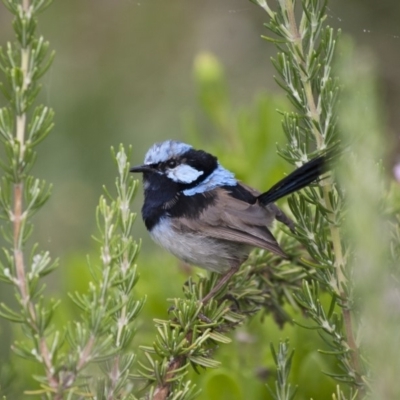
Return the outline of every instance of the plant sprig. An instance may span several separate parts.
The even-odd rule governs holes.
[[[275,363],[277,367],[277,379],[275,383],[275,392],[268,386],[267,387],[271,395],[274,400],[291,400],[295,398],[297,387],[293,389],[288,381],[291,367],[294,351],[289,352],[289,342],[287,339],[285,342],[281,341],[278,346],[278,349],[276,350],[272,343],[270,346],[271,352]]]
[[[88,260],[92,278],[88,292],[84,294],[76,293],[69,295],[82,312],[82,320],[68,327],[68,338],[71,348],[81,350],[70,354],[68,360],[71,370],[76,370],[78,374],[92,363],[99,363],[103,373],[96,377],[93,383],[97,394],[102,393],[102,398],[111,399],[120,397],[133,398],[130,372],[137,356],[129,347],[135,334],[134,323],[144,304],[145,299],[135,299],[134,288],[138,280],[136,261],[140,247],[132,238],[132,228],[136,215],[129,210],[136,191],[137,183],[129,174],[129,165],[128,161],[130,150],[127,156],[121,144],[118,152],[112,151],[118,170],[116,185],[117,196],[115,198],[105,189],[106,197],[101,196],[97,210],[97,222],[100,235],[95,239],[100,245],[100,262],[94,264]],[[88,394],[93,393],[91,384],[84,376],[84,382],[88,387]]]
[[[102,398],[111,399],[118,397],[133,398],[130,372],[136,356],[129,348],[135,332],[134,322],[143,305],[144,299],[138,300],[134,298],[134,287],[139,279],[135,263],[140,247],[132,238],[131,231],[136,216],[130,212],[130,206],[136,190],[136,184],[130,176],[128,158],[122,146],[113,154],[119,173],[116,183],[117,193],[115,198],[106,192],[107,199],[102,196],[97,212],[101,249],[101,263],[89,264],[93,279],[86,294],[75,293],[71,297],[82,312],[83,320],[57,331],[52,322],[59,301],[45,299],[42,278],[57,268],[57,261],[52,260],[48,251],[40,251],[37,243],[29,250],[26,244],[33,230],[32,216],[43,207],[50,195],[51,187],[43,181],[32,176],[30,172],[36,160],[36,147],[52,131],[54,112],[45,105],[33,106],[41,87],[39,81],[49,68],[54,57],[54,52],[50,52],[48,43],[41,37],[36,37],[37,15],[51,4],[51,0],[3,0],[6,7],[14,16],[13,25],[17,40],[15,44],[8,43],[6,49],[0,49],[0,69],[6,81],[0,87],[9,105],[0,109],[0,140],[4,147],[5,160],[1,162],[3,174],[0,184],[0,214],[5,223],[1,231],[9,246],[3,249],[3,256],[0,265],[0,280],[14,287],[18,306],[14,308],[5,304],[0,304],[0,316],[20,325],[26,339],[14,343],[13,350],[17,355],[41,365],[44,373],[34,376],[41,388],[25,393],[46,396],[53,399],[80,398],[83,392],[87,398],[102,394]],[[92,368],[96,363],[101,367],[90,381],[85,374],[88,368]]]
[[[60,382],[57,373],[57,351],[60,345],[57,332],[53,332],[51,321],[58,304],[56,300],[46,301],[42,294],[44,287],[40,280],[57,266],[57,261],[52,261],[48,252],[39,250],[37,244],[32,247],[30,254],[26,254],[26,243],[32,232],[31,216],[41,208],[49,197],[51,188],[43,181],[35,178],[29,174],[36,159],[36,146],[46,137],[53,127],[53,111],[45,106],[32,107],[40,90],[39,79],[51,65],[54,53],[49,51],[49,44],[41,37],[36,37],[37,14],[52,2],[37,0],[5,0],[4,4],[14,16],[13,25],[16,37],[16,44],[8,43],[6,49],[0,49],[0,69],[5,79],[5,83],[0,85],[0,88],[9,104],[0,110],[0,139],[4,147],[6,160],[0,164],[3,172],[0,189],[0,199],[1,214],[6,223],[3,228],[3,235],[8,243],[8,248],[3,248],[3,259],[0,266],[0,279],[14,287],[19,310],[15,310],[4,304],[0,304],[2,317],[21,324],[27,341],[14,343],[13,349],[17,354],[41,364],[44,368],[45,378],[40,378],[53,392],[58,392]]]
[[[337,101],[340,90],[337,79],[333,74],[332,67],[338,32],[325,25],[327,1],[313,0],[304,0],[299,4],[292,0],[279,0],[275,11],[268,4],[267,0],[252,0],[266,11],[270,19],[264,26],[278,38],[264,37],[269,41],[275,43],[279,52],[273,63],[278,74],[277,83],[286,93],[293,106],[295,111],[283,111],[283,126],[288,142],[285,148],[280,148],[279,152],[283,158],[295,165],[301,165],[318,153],[334,147],[340,141],[337,125]],[[345,254],[344,243],[340,229],[343,217],[343,201],[341,193],[336,189],[336,183],[331,178],[322,180],[317,187],[311,187],[302,193],[294,195],[289,199],[289,205],[296,219],[296,237],[307,249],[313,260],[305,261],[314,274],[303,285],[303,290],[295,294],[296,298],[316,323],[318,328],[328,335],[328,344],[332,347],[344,373],[340,374],[332,373],[330,375],[341,381],[347,381],[362,394],[364,390],[364,370],[359,349],[355,341],[352,310],[354,304],[350,265]],[[331,299],[330,310],[326,312],[321,304],[319,286],[330,293]],[[336,307],[340,308],[340,316],[336,314]]]

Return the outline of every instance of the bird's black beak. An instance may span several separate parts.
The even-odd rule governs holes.
[[[147,165],[137,165],[139,166],[135,166],[131,168],[130,167],[130,172],[135,173],[153,172],[154,172],[154,170],[151,166]]]

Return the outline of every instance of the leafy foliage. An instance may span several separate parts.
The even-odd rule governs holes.
[[[39,79],[51,65],[54,53],[49,53],[49,45],[42,37],[36,38],[35,33],[37,24],[36,15],[50,5],[51,1],[35,0],[29,1],[5,0],[5,4],[14,17],[13,24],[17,40],[16,44],[8,44],[6,51],[0,50],[0,66],[5,78],[5,85],[1,86],[3,94],[8,101],[8,106],[0,110],[0,138],[4,147],[6,160],[1,163],[3,174],[1,182],[0,197],[1,214],[6,223],[1,230],[10,247],[3,249],[3,260],[0,266],[0,279],[14,288],[18,308],[1,303],[0,316],[20,325],[26,340],[16,341],[12,348],[18,356],[39,363],[43,371],[35,376],[41,388],[27,393],[46,396],[57,399],[79,397],[86,391],[86,396],[93,397],[95,392],[105,398],[115,398],[122,395],[127,399],[130,395],[129,371],[135,359],[134,353],[128,349],[134,334],[133,322],[143,305],[143,300],[137,300],[132,297],[134,287],[138,279],[135,263],[139,247],[132,239],[131,232],[135,216],[129,209],[137,186],[129,174],[127,157],[122,146],[114,157],[117,164],[119,176],[116,183],[118,197],[115,201],[107,191],[110,202],[101,197],[97,212],[101,249],[101,263],[91,264],[92,281],[87,294],[76,293],[70,296],[82,312],[82,321],[57,330],[52,320],[60,301],[46,299],[42,279],[56,268],[57,262],[52,261],[48,251],[40,251],[35,243],[29,253],[27,241],[33,231],[32,216],[43,206],[50,195],[50,188],[46,183],[29,175],[36,159],[35,147],[50,133],[53,126],[53,111],[44,105],[33,106],[40,89]],[[102,376],[94,382],[82,373],[93,362],[102,366]]]
[[[285,91],[295,110],[294,112],[283,112],[283,126],[288,142],[285,148],[279,150],[281,156],[293,164],[301,165],[317,152],[333,148],[340,140],[337,127],[337,102],[339,91],[337,79],[332,75],[332,64],[337,35],[333,29],[324,25],[327,2],[316,0],[306,0],[301,3],[299,19],[295,17],[295,1],[280,1],[276,12],[271,9],[265,0],[255,1],[266,11],[270,18],[266,26],[277,38],[264,37],[269,41],[275,43],[280,51],[273,63],[279,75],[277,82]],[[352,272],[351,265],[346,257],[347,245],[342,238],[343,196],[332,179],[324,179],[316,188],[312,187],[299,194],[293,195],[288,203],[297,221],[296,236],[307,249],[313,260],[305,261],[312,273],[309,281],[303,281],[303,290],[295,295],[298,302],[315,322],[318,330],[331,348],[329,354],[335,355],[344,373],[328,373],[338,380],[347,382],[362,394],[365,389],[365,370],[361,360],[360,350],[356,343],[353,328],[354,309]],[[321,303],[320,286],[332,296],[327,312]]]

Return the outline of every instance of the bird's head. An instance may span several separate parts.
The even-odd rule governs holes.
[[[189,145],[178,141],[168,140],[153,145],[147,152],[144,160],[144,164],[133,167],[129,171],[136,173],[143,173],[145,190],[158,190],[166,188],[166,186],[173,187],[178,191],[188,195],[206,191],[221,185],[230,185],[237,184],[233,174],[220,166],[216,157],[204,151],[194,149]]]

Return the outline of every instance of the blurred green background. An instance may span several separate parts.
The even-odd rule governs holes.
[[[47,279],[48,293],[65,301],[56,318],[60,323],[78,317],[66,294],[69,290],[86,290],[88,278],[86,254],[96,261],[96,246],[90,235],[96,232],[95,209],[104,184],[111,188],[117,172],[110,155],[110,146],[133,144],[132,164],[140,163],[150,144],[169,138],[185,140],[216,154],[227,167],[233,169],[239,178],[261,189],[267,188],[289,168],[276,154],[276,142],[284,144],[277,108],[288,107],[273,79],[274,71],[269,59],[277,50],[259,37],[267,31],[262,27],[268,16],[247,0],[173,0],[57,0],[40,18],[38,29],[56,51],[56,60],[44,78],[41,101],[55,109],[55,129],[39,148],[39,157],[34,173],[54,185],[53,194],[47,205],[35,218],[34,241],[60,259],[60,269]],[[312,370],[334,368],[315,351],[323,344],[310,341],[308,331],[289,327],[280,332],[270,320],[262,324],[256,319],[237,333],[237,343],[221,349],[219,356],[225,367],[196,378],[204,383],[203,399],[223,399],[220,391],[215,392],[215,382],[226,387],[226,399],[268,398],[263,384],[273,365],[267,344],[291,336],[293,345],[302,344],[293,372],[293,382],[297,383]],[[353,37],[358,47],[375,54],[380,94],[387,123],[387,135],[398,140],[400,89],[400,29],[399,25],[400,3],[396,1],[337,0],[329,3],[328,23]],[[141,318],[145,321],[139,330],[138,343],[153,336],[152,317],[166,317],[167,297],[179,296],[181,286],[190,271],[152,243],[138,217],[134,236],[143,239],[143,250],[138,262],[141,275],[137,295],[148,294],[148,300]],[[301,389],[299,398],[327,398],[334,384],[321,374],[317,381]],[[13,328],[2,320],[0,324],[0,363],[12,356],[14,365],[27,364],[9,353]],[[13,37],[10,16],[0,2],[0,41],[2,46]],[[12,294],[6,286],[0,285],[0,301],[11,301]],[[22,388],[33,383],[20,382],[9,387],[15,399]],[[3,387],[14,371],[2,370]],[[134,210],[140,211],[143,196],[139,193],[134,205]],[[215,97],[218,108],[210,107]],[[395,151],[387,158],[395,160]]]
[[[55,63],[43,79],[42,101],[52,106],[56,112],[54,132],[40,147],[40,160],[37,164],[36,174],[54,184],[53,195],[46,209],[47,219],[39,214],[36,234],[45,247],[50,247],[54,254],[63,256],[73,251],[88,251],[92,243],[90,235],[94,228],[94,207],[97,203],[102,184],[112,185],[115,174],[109,151],[111,145],[134,143],[133,163],[141,162],[148,147],[155,142],[168,138],[187,139],[187,132],[182,123],[183,117],[189,113],[200,114],[196,88],[193,78],[193,62],[198,52],[209,51],[216,55],[225,69],[232,102],[237,107],[249,105],[259,93],[282,93],[273,80],[274,71],[269,60],[276,52],[274,47],[259,37],[267,31],[262,27],[267,17],[262,10],[245,0],[192,1],[184,0],[165,1],[159,0],[58,0],[41,15],[38,30],[56,51]],[[335,1],[330,2],[328,23],[353,36],[360,46],[368,46],[377,56],[381,87],[387,113],[393,130],[400,125],[400,114],[396,111],[400,100],[400,30],[399,25],[400,5],[398,1]],[[10,16],[0,2],[0,38],[3,45],[13,38]],[[204,137],[210,137],[212,132],[203,129]],[[139,197],[136,206],[141,207]]]

